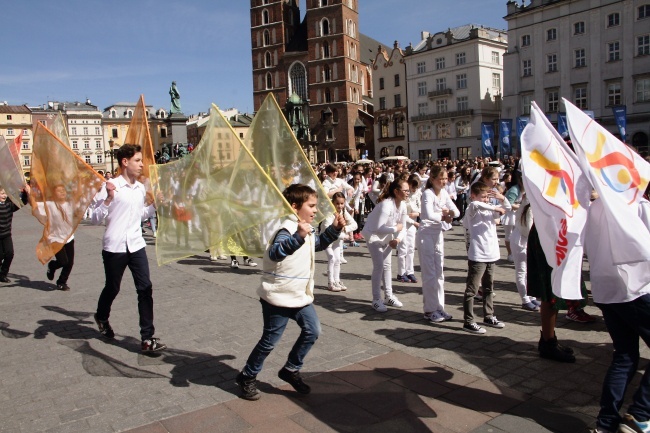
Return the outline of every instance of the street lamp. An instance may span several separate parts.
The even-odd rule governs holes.
[[[111,161],[111,175],[115,174],[114,173],[114,157],[115,153],[114,148],[115,143],[113,139],[111,137],[108,142],[110,149],[111,150],[106,150],[104,153],[107,159],[110,155]]]

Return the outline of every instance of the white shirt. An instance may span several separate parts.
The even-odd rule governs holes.
[[[500,253],[495,221],[493,221],[501,215],[494,210],[496,206],[476,201],[470,202],[463,220],[464,227],[469,231],[470,245],[468,252],[468,259],[476,262],[487,263],[494,262],[500,259]]]
[[[132,185],[122,176],[107,181],[115,185],[114,198],[108,207],[104,203],[107,193],[104,185],[98,196],[95,209],[92,216],[92,223],[97,225],[106,222],[106,229],[103,239],[103,249],[108,252],[118,253],[135,252],[145,247],[146,244],[142,236],[141,222],[156,213],[153,204],[145,208],[144,202],[146,193],[144,185],[137,181]]]
[[[380,241],[386,243],[393,239],[402,240],[405,234],[406,222],[406,205],[403,200],[398,208],[393,198],[387,198],[376,205],[372,212],[367,217],[362,233],[366,239],[370,242]],[[402,224],[402,231],[398,232],[396,229],[397,224]]]
[[[432,188],[426,188],[422,195],[422,211],[420,216],[422,229],[426,229],[430,227],[441,228],[442,216],[442,212],[443,208],[447,208],[451,212],[453,217],[459,217],[459,211],[449,195],[445,189],[441,189],[438,196],[436,196]]]

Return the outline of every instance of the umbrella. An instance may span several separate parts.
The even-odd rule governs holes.
[[[389,157],[382,158],[381,161],[392,161],[403,160],[407,160],[409,159],[405,156],[387,156]]]
[[[355,163],[360,164],[366,164],[373,163],[374,161],[367,159],[362,159],[355,161]]]

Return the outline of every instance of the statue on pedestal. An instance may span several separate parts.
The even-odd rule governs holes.
[[[182,114],[181,107],[180,98],[180,94],[176,86],[176,82],[173,81],[170,88],[169,92],[171,99],[170,115],[177,114]]]

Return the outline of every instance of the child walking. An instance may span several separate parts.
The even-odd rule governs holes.
[[[389,184],[379,197],[375,207],[368,217],[362,233],[367,240],[367,245],[373,264],[373,268],[371,276],[372,294],[372,307],[379,312],[387,312],[387,305],[397,307],[404,306],[393,293],[392,287],[391,253],[405,237],[406,213],[406,206],[405,201],[410,193],[410,189],[407,180],[403,178],[398,178]],[[382,280],[385,294],[385,301],[381,299],[381,292]]]
[[[413,174],[408,178],[408,184],[411,192],[406,200],[406,209],[407,213],[406,226],[406,233],[403,241],[398,244],[397,252],[398,260],[398,270],[397,281],[418,283],[416,276],[415,278],[413,261],[416,242],[416,233],[420,225],[418,220],[421,210],[421,193],[419,175]]]
[[[337,192],[332,197],[332,201],[336,209],[337,213],[329,215],[324,221],[322,225],[322,230],[325,230],[334,223],[337,218],[342,215],[345,220],[345,228],[341,232],[340,236],[327,247],[325,251],[328,257],[328,289],[335,292],[344,291],[348,289],[340,280],[341,256],[340,251],[345,238],[351,234],[357,228],[357,224],[350,214],[346,211],[346,200],[343,192]]]
[[[480,182],[471,185],[470,192],[471,200],[462,223],[469,233],[468,267],[467,284],[463,302],[464,316],[463,330],[477,334],[485,334],[486,330],[475,322],[473,311],[473,302],[480,282],[484,293],[483,302],[484,324],[496,328],[504,328],[504,323],[498,320],[494,314],[494,310],[492,293],[495,262],[500,258],[500,254],[495,219],[504,214],[506,210],[502,207],[489,204],[490,194],[490,187]]]
[[[297,213],[297,218],[293,216],[285,219],[265,251],[261,284],[257,290],[262,307],[263,323],[263,335],[249,356],[245,366],[235,379],[241,390],[241,397],[248,400],[258,400],[261,396],[256,383],[256,377],[261,372],[264,362],[281,338],[289,319],[293,320],[301,327],[301,333],[293,347],[284,366],[278,373],[279,378],[289,383],[300,394],[310,394],[311,388],[303,381],[299,372],[303,365],[304,359],[319,336],[321,329],[320,323],[313,304],[314,296],[314,284],[315,252],[323,250],[338,238],[345,223],[344,217],[339,214],[330,226],[319,235],[315,235],[311,225],[317,212],[317,193],[309,185],[295,184],[286,188],[283,195]]]
[[[460,214],[458,209],[449,195],[445,188],[448,178],[447,170],[440,166],[433,166],[422,197],[421,229],[419,235],[418,249],[422,274],[422,285],[424,318],[433,322],[442,322],[453,318],[445,310],[444,276],[443,272],[444,250],[443,223],[449,223]]]

